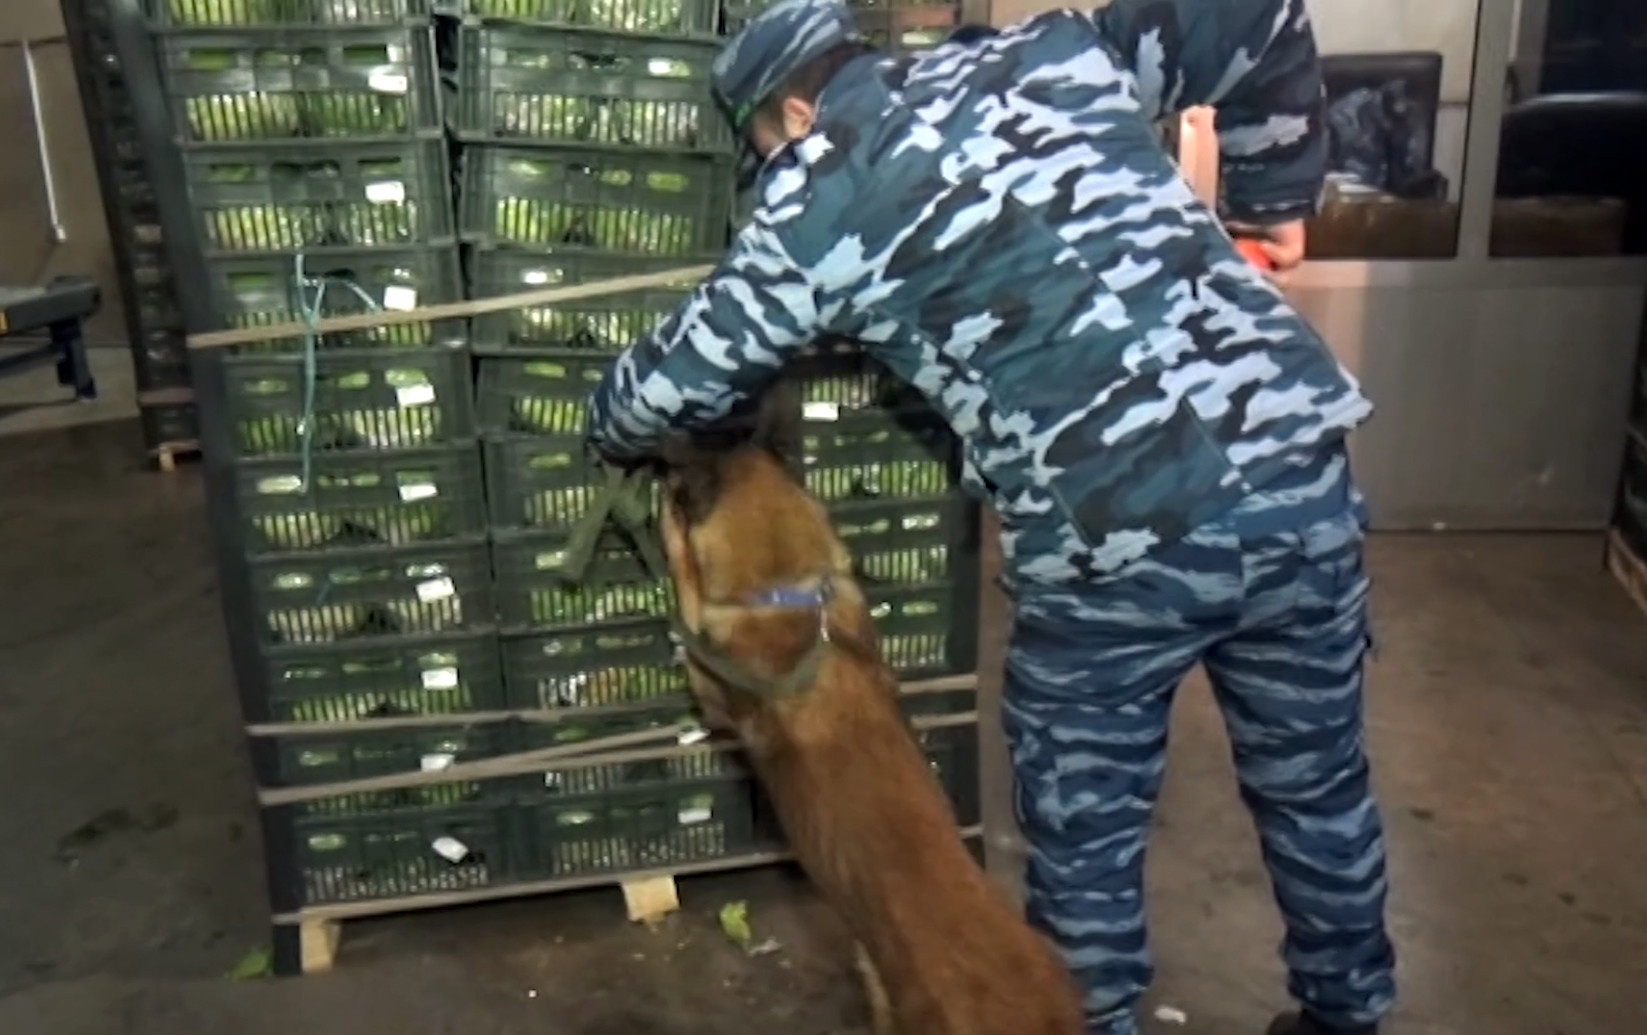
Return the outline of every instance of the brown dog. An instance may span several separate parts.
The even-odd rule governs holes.
[[[671,442],[663,522],[665,547],[684,622],[696,641],[688,659],[692,688],[709,722],[737,731],[799,861],[856,939],[878,1035],[1081,1035],[1083,1024],[1078,992],[1062,961],[987,878],[959,837],[955,815],[898,708],[896,679],[880,655],[876,633],[844,547],[834,534],[825,509],[780,460],[787,422],[769,418],[784,394],[773,392],[752,441],[723,450]]]

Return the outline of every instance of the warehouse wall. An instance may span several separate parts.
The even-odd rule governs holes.
[[[119,297],[96,171],[57,0],[3,0],[7,11],[0,21],[0,138],[10,143],[0,151],[0,239],[8,243],[0,255],[0,281],[29,283],[72,271],[96,276],[104,286],[105,303],[92,328],[99,339],[125,344]],[[52,244],[43,176],[36,147],[22,46],[22,41],[32,41],[53,176],[67,240],[59,245]]]
[[[0,152],[0,241],[0,283],[31,284],[69,273],[94,276],[102,286],[104,303],[87,330],[90,341],[110,347],[94,349],[93,364],[102,398],[94,405],[8,416],[0,430],[25,430],[29,427],[128,415],[136,406],[120,295],[96,171],[68,44],[65,40],[58,0],[0,0],[6,11],[0,18],[0,139],[8,143]],[[32,44],[60,221],[67,235],[60,244],[52,241],[45,184],[37,149],[22,41]],[[43,369],[0,381],[0,408],[61,398],[50,370]]]

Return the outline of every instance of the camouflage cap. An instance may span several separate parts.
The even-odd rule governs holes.
[[[755,109],[794,72],[838,44],[862,39],[852,11],[839,0],[779,0],[754,17],[730,39],[717,56],[712,67],[712,89],[736,132],[742,135]]]

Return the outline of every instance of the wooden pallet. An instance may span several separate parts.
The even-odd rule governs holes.
[[[182,441],[163,443],[150,452],[155,459],[159,470],[163,472],[171,472],[175,470],[179,459],[200,456],[200,443],[196,440],[186,440]]]
[[[1614,529],[1609,533],[1606,550],[1606,566],[1642,612],[1647,613],[1647,562],[1637,555],[1618,530]]]
[[[562,878],[462,891],[316,906],[274,917],[275,972],[286,975],[322,973],[333,968],[341,946],[345,922],[379,916],[530,897],[616,885],[623,893],[628,921],[652,924],[679,909],[678,878],[748,869],[790,861],[793,857],[786,851],[766,851],[683,865],[666,870]],[[981,825],[962,829],[962,837],[970,841],[983,837]]]

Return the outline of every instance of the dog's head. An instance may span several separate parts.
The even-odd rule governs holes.
[[[665,434],[659,452],[667,477],[669,503],[690,526],[702,523],[713,512],[730,483],[752,479],[766,480],[781,473],[799,484],[802,442],[799,383],[786,378],[778,380],[749,408],[712,427],[692,432],[671,431]]]
[[[815,578],[823,572],[851,570],[832,532],[826,510],[805,488],[801,470],[801,413],[799,384],[779,380],[748,414],[705,433],[672,436],[659,451],[667,474],[661,527],[683,615],[691,625],[698,602],[740,600],[753,592]]]

